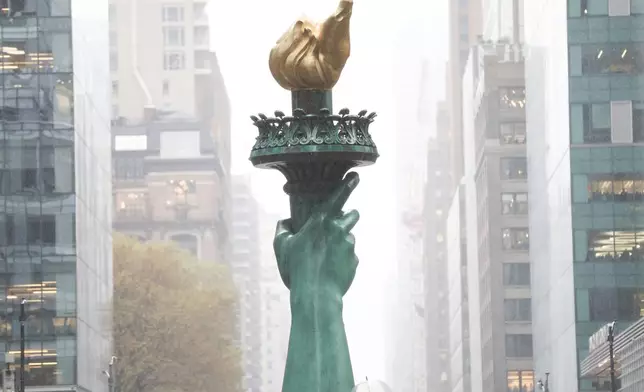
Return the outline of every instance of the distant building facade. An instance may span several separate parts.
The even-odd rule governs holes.
[[[262,372],[262,322],[263,312],[261,290],[260,286],[261,274],[260,210],[257,201],[253,195],[249,176],[235,176],[232,180],[232,255],[231,266],[239,295],[238,331],[240,336],[244,374],[242,386],[245,392],[258,392],[263,391]]]
[[[5,369],[18,370],[20,361],[20,303],[25,299],[25,392],[108,392],[108,379],[102,374],[108,367],[113,351],[111,323],[113,282],[112,267],[110,148],[110,118],[108,54],[108,5],[106,0],[12,1],[2,0],[0,4],[0,200],[0,365]]]
[[[169,240],[174,241],[200,259],[227,263],[228,228],[224,213],[226,192],[221,185],[222,167],[214,151],[209,128],[196,120],[177,118],[169,118],[136,126],[113,125],[113,147],[114,229],[142,240]]]
[[[282,281],[278,271],[273,246],[273,240],[277,221],[284,217],[265,211],[261,211],[260,216],[261,280],[260,286],[261,290],[261,314],[262,320],[261,324],[262,348],[262,392],[281,392],[288,348],[291,318],[290,311],[290,293]]]
[[[425,266],[425,301],[424,312],[426,333],[427,383],[427,392],[450,392],[449,375],[450,368],[449,353],[449,326],[446,321],[448,313],[448,300],[446,230],[446,225],[451,199],[451,191],[450,164],[448,142],[449,115],[444,102],[438,105],[437,118],[437,137],[430,140],[427,155],[427,178],[425,187],[424,218],[425,222],[423,256]]]

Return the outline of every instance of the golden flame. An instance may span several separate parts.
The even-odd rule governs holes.
[[[335,86],[350,55],[350,19],[352,14],[353,0],[342,0],[334,14],[321,23],[315,23],[303,18],[299,20],[277,41],[276,45],[271,51],[269,59],[269,66],[273,76],[280,86],[288,90],[330,90]]]

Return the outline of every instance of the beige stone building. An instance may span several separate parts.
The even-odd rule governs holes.
[[[113,94],[113,115],[132,121],[139,121],[145,118],[145,107],[154,107],[164,110],[171,110],[195,117],[200,116],[200,86],[208,86],[212,68],[212,56],[210,50],[208,19],[205,10],[208,0],[186,0],[172,1],[148,0],[110,0],[110,31],[111,67]]]
[[[171,240],[195,254],[199,259],[228,262],[228,230],[226,209],[228,196],[221,164],[214,151],[208,128],[198,121],[174,119],[162,119],[142,125],[130,126],[113,126],[113,157],[114,229],[147,240]]]
[[[229,230],[230,180],[230,111],[228,98],[215,54],[210,50],[208,19],[205,10],[208,1],[190,0],[171,1],[151,0],[110,0],[110,66],[112,82],[112,118],[114,199],[114,228],[150,240],[174,240],[203,259],[230,262]]]

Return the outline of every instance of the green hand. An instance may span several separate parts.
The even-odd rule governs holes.
[[[344,214],[341,209],[359,182],[358,173],[349,173],[334,192],[315,208],[300,230],[293,233],[290,220],[280,221],[277,226],[274,245],[279,271],[283,281],[290,291],[292,322],[283,392],[349,392],[354,386],[354,381],[342,316],[342,298],[352,284],[358,264],[358,259],[355,254],[355,238],[350,232],[358,222],[359,214],[355,210]]]

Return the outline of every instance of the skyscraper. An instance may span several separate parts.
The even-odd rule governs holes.
[[[2,364],[19,370],[21,341],[19,329],[20,303],[25,301],[25,382],[27,390],[88,391],[108,391],[108,381],[102,370],[107,370],[112,352],[111,324],[112,272],[111,213],[109,65],[108,50],[108,5],[106,0],[42,0],[4,1],[0,1],[0,40],[1,44],[0,87],[0,344],[6,356],[1,357]]]
[[[616,320],[623,327],[642,315],[644,288],[641,247],[644,216],[641,205],[644,188],[644,138],[642,69],[642,49],[641,24],[644,19],[644,3],[640,0],[568,0],[568,1],[525,2],[527,119],[532,281],[533,300],[534,352],[537,378],[550,372],[549,385],[552,391],[592,391],[592,380],[578,380],[579,363],[587,356],[589,336],[603,324]]]
[[[451,200],[451,181],[449,173],[450,162],[448,145],[449,117],[445,102],[441,102],[438,106],[437,115],[437,137],[430,140],[427,155],[427,176],[424,199],[424,216],[425,222],[423,251],[425,267],[425,296],[424,311],[426,330],[427,392],[451,392],[449,381],[449,326],[446,320],[448,313],[447,282],[446,220]]]
[[[262,315],[260,283],[261,275],[260,220],[258,203],[252,193],[250,176],[234,176],[232,183],[232,260],[231,265],[239,297],[238,328],[242,352],[242,366],[244,371],[243,390],[249,392],[258,392],[262,390]]]
[[[449,198],[450,202],[445,214],[446,232],[445,236],[447,256],[447,289],[449,300],[448,318],[449,332],[450,389],[455,392],[472,392],[470,349],[468,286],[467,281],[467,241],[465,234],[467,219],[465,204],[466,189],[462,184],[464,172],[463,117],[463,75],[471,46],[477,43],[481,29],[481,0],[463,0],[461,1],[449,1],[448,21],[449,25],[448,33],[449,47],[448,53],[446,98],[449,112],[448,144],[449,154],[449,176],[451,183]],[[455,196],[461,199],[454,200]]]
[[[480,44],[471,50],[463,84],[464,112],[465,174],[468,251],[467,267],[469,292],[472,385],[484,392],[493,392],[504,388],[532,390],[534,383],[532,352],[528,212],[528,180],[526,154],[524,65],[522,53],[510,44]]]

